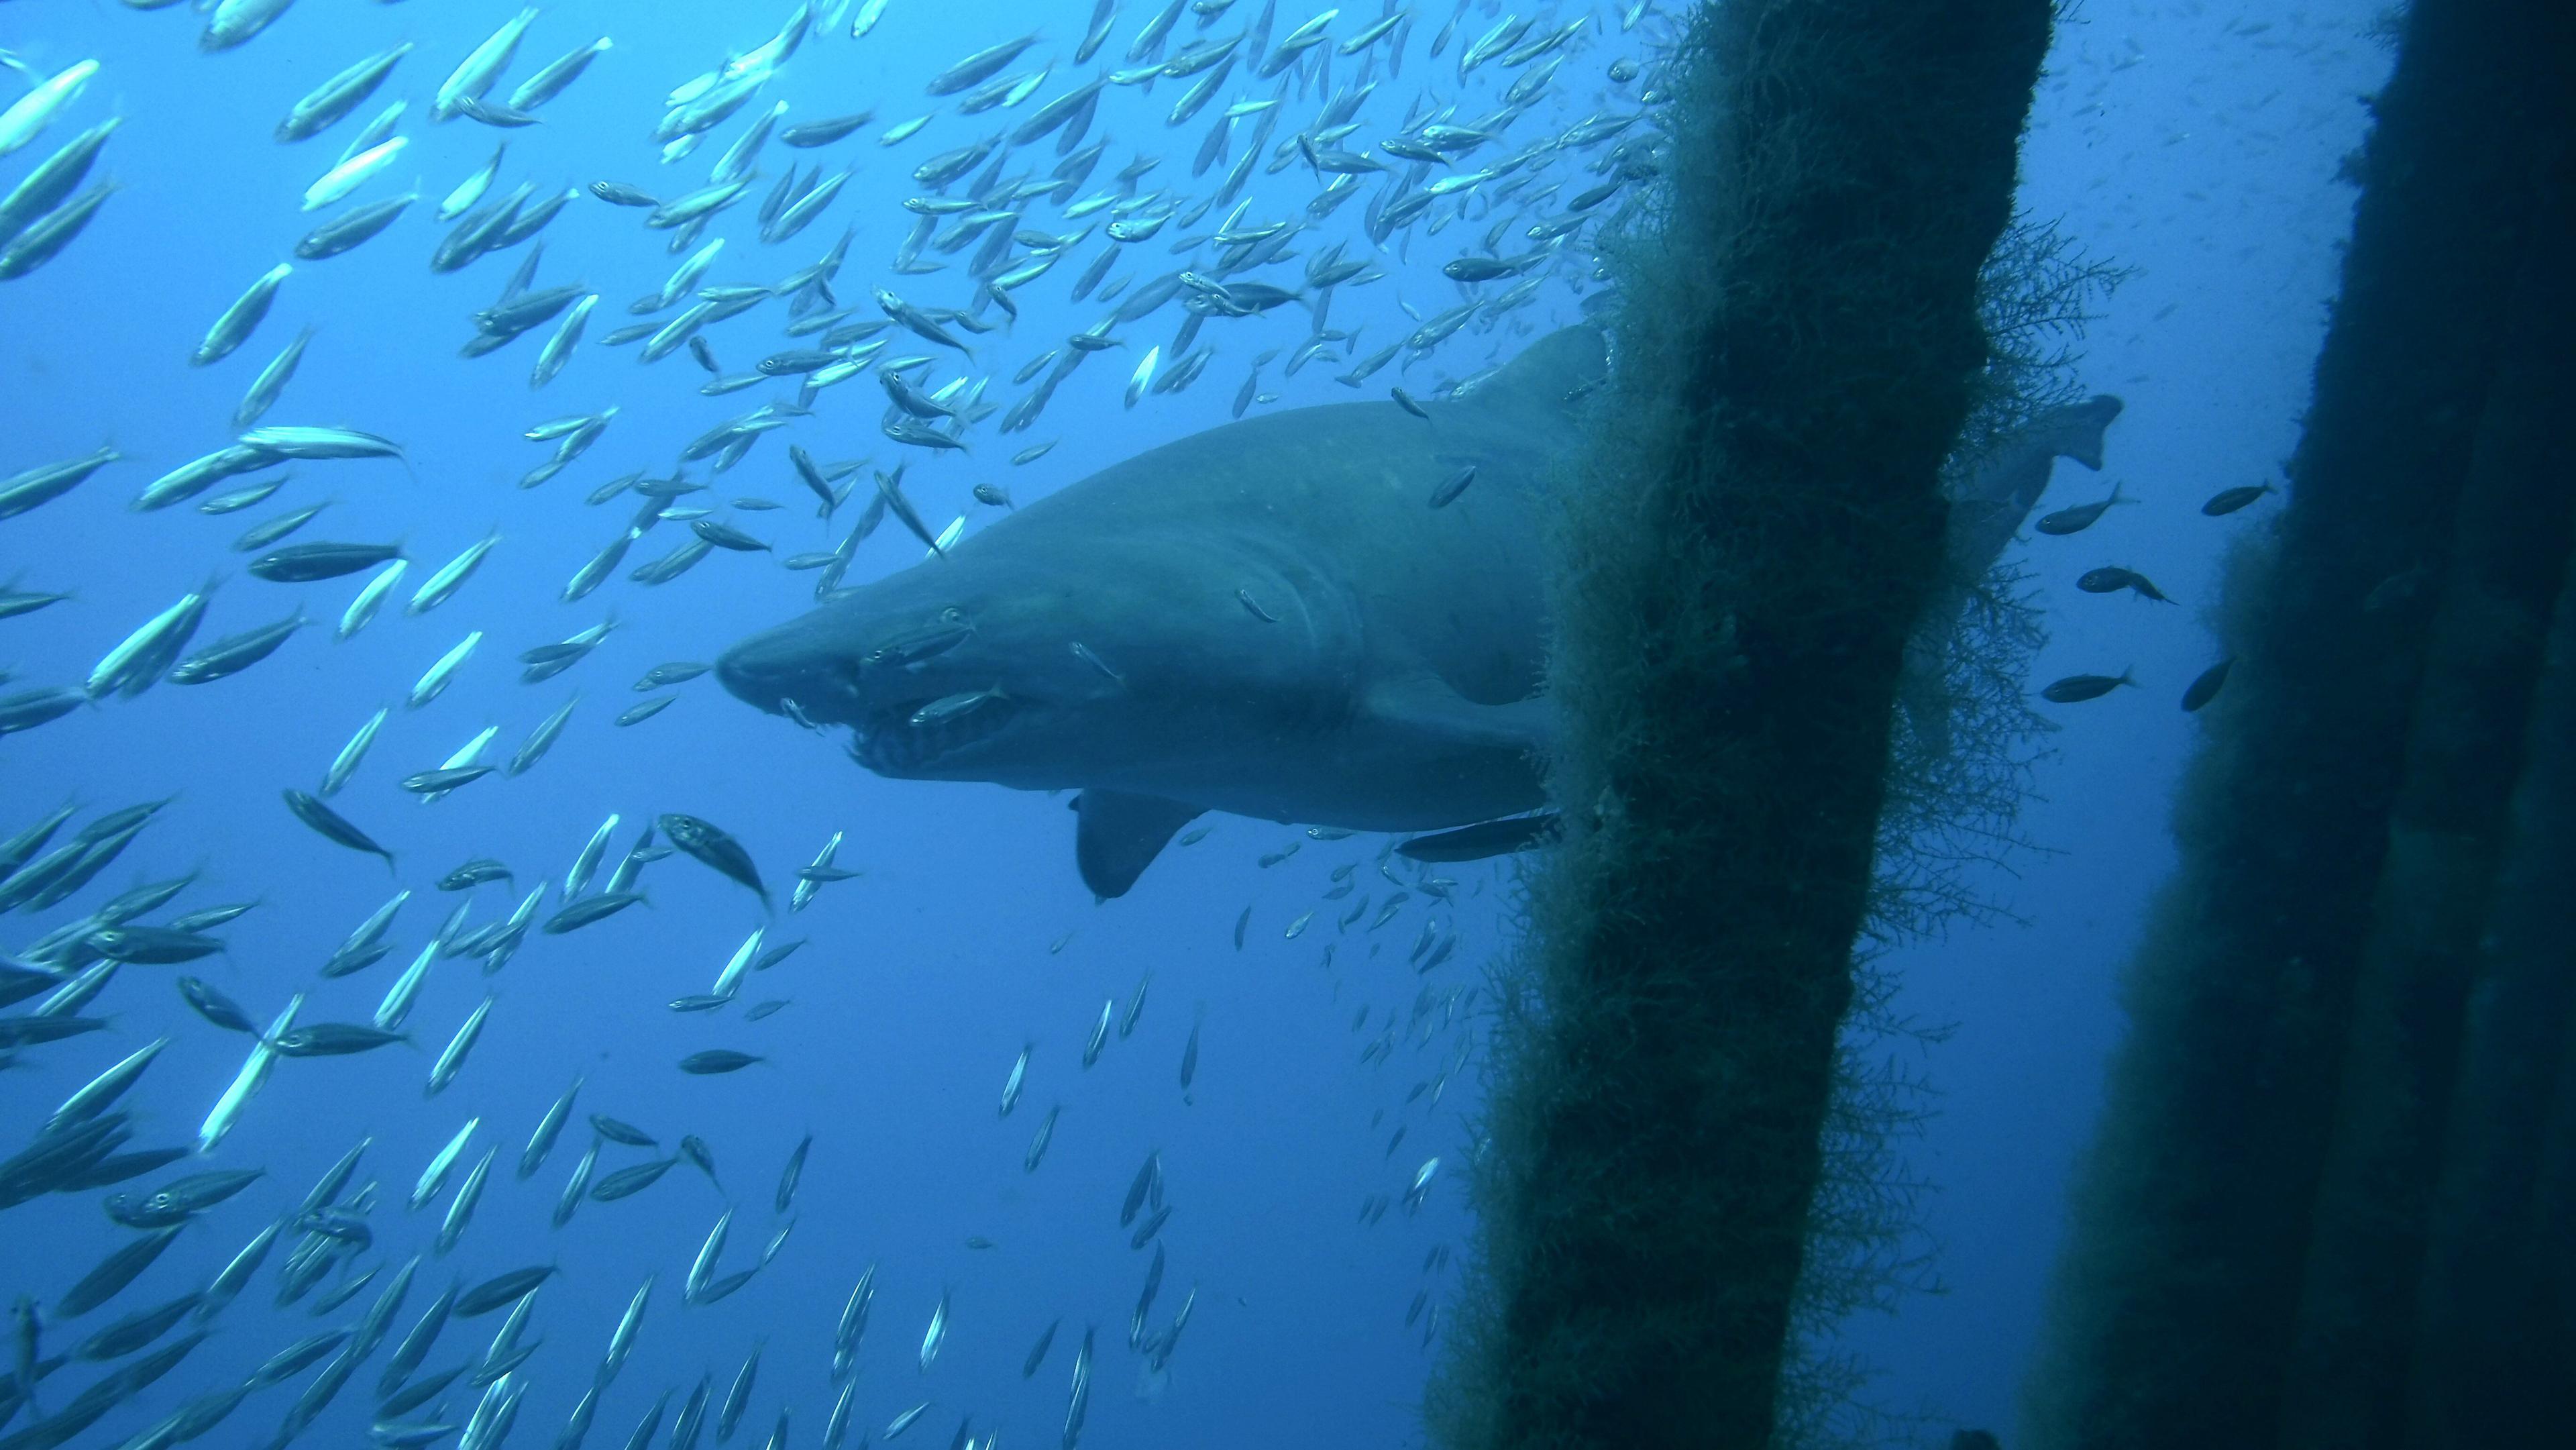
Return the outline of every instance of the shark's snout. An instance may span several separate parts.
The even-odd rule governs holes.
[[[786,713],[790,702],[808,712],[824,703],[831,688],[821,664],[822,654],[804,626],[790,625],[752,636],[727,649],[716,662],[716,674],[726,690],[742,701],[771,714]]]
[[[744,659],[737,650],[729,650],[719,658],[716,668],[718,678],[725,690],[739,700],[765,711],[773,708],[774,696],[752,663]]]
[[[874,620],[857,623],[822,615],[794,621],[741,641],[721,654],[714,668],[725,689],[746,703],[809,727],[848,727],[853,757],[882,775],[913,776],[960,751],[992,740],[1025,713],[1025,702],[980,677],[953,677],[933,664],[953,662],[973,631],[958,619],[938,618],[928,625],[887,626]]]

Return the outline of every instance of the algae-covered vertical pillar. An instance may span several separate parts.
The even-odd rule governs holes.
[[[2050,27],[2048,0],[1734,0],[1700,9],[1675,57],[1658,213],[1610,261],[1621,285],[1613,369],[1563,531],[1553,689],[1566,723],[1555,779],[1568,837],[1534,886],[1527,995],[1505,1025],[1479,1190],[1482,1276],[1431,1409],[1443,1439],[1455,1447],[1756,1447],[1772,1443],[1841,1024],[1852,999],[1852,952],[1867,909],[1903,644],[1944,563],[1941,465],[1958,434],[1987,351],[1976,308],[1979,268],[2009,220],[2018,138]]]
[[[2576,558],[2570,558],[2520,754],[2527,760],[2518,780],[2460,1044],[2461,1067],[2451,1097],[2442,1173],[2435,1182],[2410,1371],[2403,1386],[2412,1445],[2452,1447],[2546,1445],[2568,1434],[2566,1386],[2576,1381],[2576,1155],[2576,943],[2567,891],[2576,880]],[[2576,394],[2576,360],[2569,361],[2562,389]],[[2576,416],[2576,396],[2556,416]],[[2576,478],[2576,465],[2563,465],[2562,478]]]
[[[2461,1077],[2496,1040],[2469,1032],[2471,997],[2481,988],[2536,972],[2562,977],[2576,961],[2565,882],[2508,881],[2503,863],[2550,823],[2525,821],[2517,842],[2515,803],[2530,772],[2556,770],[2576,736],[2533,729],[2533,704],[2576,529],[2576,280],[2567,261],[2576,251],[2576,7],[2561,3],[2556,63],[2537,69],[2546,86],[2507,111],[2520,131],[2553,134],[2533,178],[2509,154],[2487,184],[2529,190],[2505,203],[2486,281],[2510,302],[2463,339],[2460,411],[2475,419],[2456,467],[2457,502],[2448,536],[2425,539],[2422,586],[2389,607],[2420,629],[2424,652],[2359,968],[2283,1397],[2284,1446],[2505,1444],[2482,1432],[2408,1440],[2413,1397],[2423,1354],[2486,1338],[2475,1328],[2512,1296],[2507,1285],[2454,1280],[2425,1297],[2426,1256],[2447,1233],[2482,1231],[2466,1221],[2437,1229],[2431,1211],[2446,1162],[2481,1136],[2546,1133],[2530,1102],[2490,1096],[2475,1117],[2452,1112]],[[2535,960],[2494,952],[2499,917],[2526,909],[2514,891],[2543,891],[2557,909],[2562,941]],[[2484,72],[2511,51],[2548,55],[2541,37],[2492,28],[2444,57]],[[2478,1412],[2551,1392],[2489,1382],[2477,1396],[2446,1395],[2454,1412]],[[2464,1322],[2438,1341],[2417,1339],[2420,1313]],[[2560,1365],[2576,1362],[2576,1345],[2561,1344]]]
[[[2024,1411],[2033,1447],[2380,1446],[2508,1443],[2445,1428],[2474,1373],[2425,1333],[2428,1323],[2473,1327],[2510,1298],[2457,1272],[2479,1260],[2479,1222],[2539,1156],[2500,1120],[2462,1138],[2457,1109],[2476,1102],[2542,1133],[2549,1087],[2479,1077],[2474,1007],[2494,955],[2518,781],[2532,754],[2576,748],[2529,728],[2550,620],[2566,580],[2570,528],[2568,288],[2576,13],[2564,0],[2417,0],[2368,145],[2351,163],[2363,190],[2287,504],[2264,551],[2239,562],[2222,631],[2238,663],[2185,786],[2176,826],[2183,858],[2129,975],[2133,1033],[2113,1065],[2101,1137],[2075,1192],[2075,1227]],[[2454,1183],[2450,1210],[2433,1211],[2444,1179]]]

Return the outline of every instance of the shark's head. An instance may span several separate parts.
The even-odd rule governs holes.
[[[819,727],[848,727],[852,756],[875,773],[898,778],[987,781],[1023,788],[1108,787],[1186,796],[1194,772],[1326,724],[1350,706],[1350,612],[1294,572],[1256,561],[1225,562],[1226,550],[1132,537],[1074,539],[1020,526],[1027,517],[1002,524],[951,553],[846,593],[819,609],[738,643],[717,661],[724,686],[748,704]]]

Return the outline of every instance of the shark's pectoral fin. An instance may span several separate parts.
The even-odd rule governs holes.
[[[1085,885],[1103,899],[1123,896],[1179,829],[1204,809],[1160,797],[1086,788],[1071,804],[1078,817],[1076,852],[1078,867]]]

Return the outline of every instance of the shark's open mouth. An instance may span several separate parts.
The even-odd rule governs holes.
[[[851,756],[874,773],[899,776],[918,773],[950,754],[998,735],[1019,717],[1024,708],[1018,701],[992,693],[968,708],[945,713],[916,725],[915,718],[945,697],[928,697],[875,707],[852,726]]]

